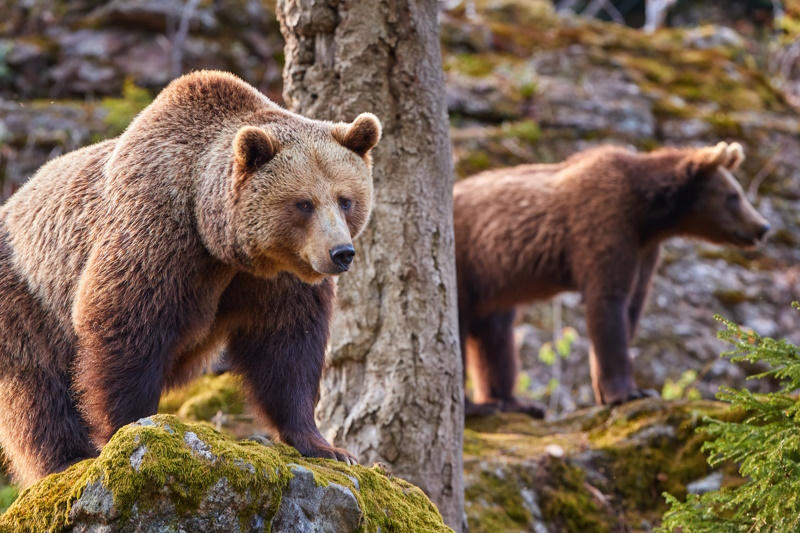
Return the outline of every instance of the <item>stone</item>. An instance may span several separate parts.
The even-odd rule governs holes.
[[[421,490],[399,479],[386,475],[382,469],[347,465],[330,460],[305,460],[292,448],[277,442],[268,447],[253,441],[237,441],[216,431],[205,423],[185,423],[172,415],[155,415],[121,428],[96,459],[80,462],[61,473],[48,476],[22,494],[0,519],[0,530],[103,532],[127,533],[216,531],[337,533],[364,530],[410,531],[419,528],[433,532],[449,532],[435,507]]]
[[[723,472],[713,472],[707,476],[691,483],[687,484],[686,489],[689,494],[701,494],[718,490],[721,488],[724,477]]]
[[[289,464],[293,477],[290,481],[273,522],[273,532],[278,533],[317,533],[354,532],[358,529],[362,519],[362,514],[355,497],[350,489],[335,483],[329,483],[325,486],[318,485],[312,472],[299,465]]]

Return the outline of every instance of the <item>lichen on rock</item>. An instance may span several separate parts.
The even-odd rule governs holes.
[[[308,531],[449,531],[435,507],[419,489],[402,480],[389,476],[378,467],[349,466],[329,460],[303,458],[291,447],[278,443],[266,447],[258,440],[237,441],[216,431],[206,423],[186,423],[171,415],[156,415],[121,428],[96,459],[83,461],[58,474],[51,475],[25,491],[0,519],[0,531],[56,532],[61,531],[268,531],[279,532]]]

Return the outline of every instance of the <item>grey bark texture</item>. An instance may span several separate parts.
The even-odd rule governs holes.
[[[352,269],[338,280],[338,307],[333,324],[328,365],[317,410],[317,419],[325,436],[351,451],[366,465],[380,460],[390,465],[394,474],[420,486],[439,508],[447,524],[460,531],[463,514],[462,413],[463,384],[458,335],[452,211],[453,171],[439,39],[436,0],[279,0],[278,13],[286,43],[286,65],[284,71],[284,96],[291,109],[313,118],[350,121],[363,111],[375,112],[383,124],[383,138],[374,152],[375,206],[370,224],[355,244],[357,255]]]

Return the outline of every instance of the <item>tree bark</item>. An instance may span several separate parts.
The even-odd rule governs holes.
[[[328,365],[317,410],[318,421],[325,436],[354,453],[365,465],[379,460],[390,465],[394,474],[420,486],[439,508],[447,524],[460,531],[463,515],[462,437],[463,433],[463,387],[458,335],[452,215],[453,171],[439,40],[436,0],[279,0],[278,13],[286,43],[286,65],[284,71],[284,98],[292,110],[314,118],[351,121],[359,112],[372,111],[383,121],[383,138],[374,153],[375,202],[372,219],[355,246],[358,251],[353,269],[338,280],[338,308],[333,322]]]

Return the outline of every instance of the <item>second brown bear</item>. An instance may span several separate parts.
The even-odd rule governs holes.
[[[519,367],[512,337],[516,305],[551,297],[563,291],[580,291],[585,302],[591,347],[590,360],[593,385],[598,403],[615,405],[644,395],[635,383],[629,347],[649,291],[650,281],[658,262],[661,242],[674,236],[689,236],[716,243],[750,247],[764,237],[770,224],[754,209],[731,173],[745,159],[740,144],[719,143],[716,147],[658,150],[648,154],[637,154],[618,147],[603,147],[576,154],[562,164],[521,166],[482,173],[457,184],[454,190],[454,216],[460,328],[463,361],[473,372],[476,405],[467,401],[467,415],[485,413],[495,409],[527,412],[533,416],[544,416],[539,407],[524,404],[512,395]]]

